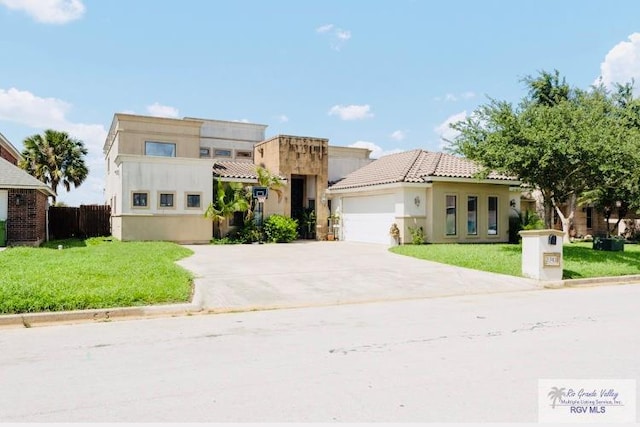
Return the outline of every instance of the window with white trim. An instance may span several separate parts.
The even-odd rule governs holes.
[[[455,236],[457,233],[456,225],[457,221],[457,206],[456,208],[457,201],[457,197],[454,195],[446,195],[446,211],[445,234],[448,236]]]
[[[477,235],[477,218],[478,196],[467,196],[467,234],[472,235]]]
[[[488,196],[488,235],[498,235],[498,196]]]

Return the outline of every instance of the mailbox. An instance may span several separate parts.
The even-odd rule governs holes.
[[[529,230],[518,232],[522,237],[522,272],[523,276],[543,281],[561,281],[563,272],[563,262],[562,239],[564,232],[557,230]]]

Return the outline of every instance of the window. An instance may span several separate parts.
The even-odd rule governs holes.
[[[189,192],[186,196],[186,204],[187,208],[200,208],[201,206],[201,195],[199,194],[191,194]]]
[[[214,157],[225,157],[229,158],[232,156],[232,152],[231,150],[223,149],[215,149],[214,152]]]
[[[452,236],[457,234],[456,225],[456,195],[446,195],[446,235]]]
[[[477,235],[477,196],[469,196],[467,200],[467,234],[472,235]]]
[[[591,207],[587,207],[586,210],[586,227],[587,229],[591,229],[592,228],[593,216],[593,208]]]
[[[176,144],[172,143],[157,142],[151,141],[145,141],[145,155],[152,156],[172,157],[176,157]]]
[[[252,157],[252,152],[250,151],[246,151],[236,150],[236,158],[246,158],[251,159]]]
[[[200,149],[199,154],[200,158],[209,158],[210,156],[210,148],[204,147],[200,147]]]
[[[494,196],[488,196],[488,235],[498,235],[498,197]]]
[[[160,193],[159,195],[159,199],[158,204],[159,202],[159,207],[165,207],[163,208],[170,207],[174,207],[174,194],[172,193]]]
[[[148,207],[148,193],[146,192],[133,192],[132,195],[132,203],[133,207]]]

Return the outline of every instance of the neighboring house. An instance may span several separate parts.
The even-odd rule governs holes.
[[[48,197],[56,195],[48,186],[7,160],[4,155],[0,159],[0,221],[6,221],[6,233],[7,245],[24,245],[37,246],[46,240]],[[0,141],[0,147],[4,153],[12,151],[3,137]]]
[[[266,125],[193,118],[175,119],[123,114],[115,114],[104,147],[107,173],[105,193],[112,212],[112,235],[121,240],[169,240],[184,243],[206,243],[214,236],[212,221],[203,217],[204,212],[212,200],[214,179],[256,184],[255,168],[259,165],[284,178],[287,184],[281,199],[272,194],[265,204],[265,216],[275,213],[294,216],[304,208],[316,209],[319,239],[326,234],[328,210],[326,191],[332,162],[344,175],[371,161],[367,149],[343,147],[329,147],[327,139],[296,136],[281,135],[265,140]],[[224,225],[226,230],[233,222],[229,223]]]
[[[508,242],[509,217],[514,193],[510,188],[518,188],[520,183],[517,179],[492,173],[485,179],[478,179],[473,176],[480,169],[473,162],[447,154],[417,150],[402,153],[387,155],[351,173],[330,187],[328,193],[340,218],[339,238],[348,241],[386,243],[390,242],[389,230],[394,222],[399,226],[401,243],[411,242],[409,227],[423,227],[427,242],[440,243]]]
[[[18,160],[22,157],[19,151],[0,133],[0,157],[17,166]]]

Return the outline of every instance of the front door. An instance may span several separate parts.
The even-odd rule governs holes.
[[[300,219],[303,213],[304,207],[304,199],[305,179],[302,177],[292,177],[291,188],[291,218]]]

